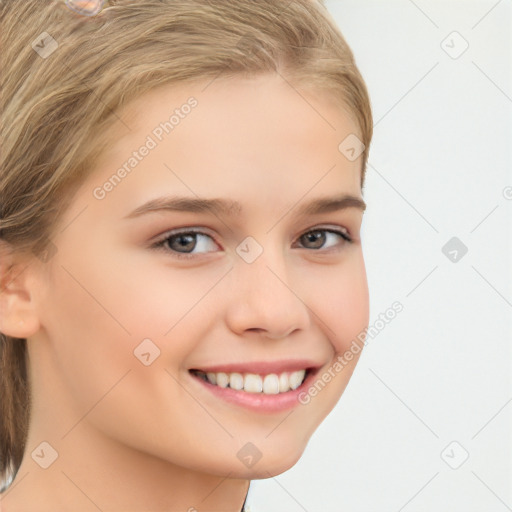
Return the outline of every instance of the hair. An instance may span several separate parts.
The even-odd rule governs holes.
[[[0,4],[1,40],[1,108],[2,112],[0,170],[0,245],[19,254],[39,256],[51,245],[52,227],[73,198],[72,193],[93,168],[102,151],[114,141],[113,124],[120,121],[116,112],[131,100],[156,87],[219,77],[254,76],[279,71],[295,87],[326,94],[350,115],[357,125],[364,150],[361,156],[361,188],[363,184],[373,126],[369,95],[350,48],[321,0],[211,0],[110,0],[96,16],[82,16],[73,11],[61,0],[4,0]],[[30,410],[30,381],[26,340],[0,334],[0,483],[12,481],[23,458],[28,433]],[[42,56],[35,47],[43,38],[47,47],[58,45],[52,53]],[[0,275],[0,285],[7,277]]]

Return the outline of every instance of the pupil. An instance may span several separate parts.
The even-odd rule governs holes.
[[[321,247],[324,243],[325,233],[321,231],[314,231],[304,235],[309,241],[314,243],[314,247]]]
[[[179,241],[177,245],[178,245],[177,249],[188,249],[192,250],[194,248],[195,242],[195,235],[193,234],[182,234],[175,237],[174,236],[174,240]]]

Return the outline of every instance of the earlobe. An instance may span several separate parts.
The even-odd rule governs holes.
[[[0,333],[15,338],[25,339],[32,335],[39,330],[40,324],[30,284],[32,282],[28,262],[16,262],[11,252],[6,248],[5,243],[0,241]]]

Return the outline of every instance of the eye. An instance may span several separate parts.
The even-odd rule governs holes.
[[[337,239],[341,238],[344,241],[340,244],[342,245],[353,242],[352,238],[347,234],[349,233],[339,230],[320,228],[312,230],[305,233],[298,239],[306,248],[317,249],[326,249],[339,244],[336,244]],[[333,244],[329,247],[325,247],[326,242],[330,239]]]
[[[213,238],[209,235],[203,232],[189,229],[173,233],[167,233],[164,238],[159,239],[150,246],[152,248],[164,251],[179,259],[189,259],[194,257],[194,254],[199,254],[209,252],[214,252],[217,245]],[[342,246],[353,241],[347,232],[339,230],[322,228],[313,229],[308,231],[298,238],[303,248],[316,250],[323,249],[329,249],[338,245]],[[326,246],[326,242],[331,242],[330,245]]]
[[[161,249],[168,252],[170,251],[174,257],[181,258],[192,258],[194,253],[194,249],[199,249],[199,252],[213,252],[204,249],[208,249],[209,241],[214,242],[210,244],[216,247],[216,244],[211,236],[199,231],[188,230],[186,231],[181,231],[171,235],[167,234],[163,239],[155,242],[152,246],[152,248]]]

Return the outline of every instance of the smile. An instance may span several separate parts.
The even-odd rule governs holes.
[[[261,393],[269,395],[273,395],[287,392],[298,388],[305,380],[307,369],[304,369],[292,372],[283,372],[279,374],[273,373],[265,375],[250,373],[244,374],[236,372],[231,373],[219,372],[204,372],[197,370],[192,370],[193,374],[211,384],[223,388],[230,388],[234,390],[250,393]]]
[[[193,385],[204,397],[206,401],[216,407],[219,400],[232,406],[243,408],[259,414],[271,414],[285,411],[300,406],[299,396],[314,382],[315,376],[320,371],[320,366],[307,366],[306,361],[301,370],[299,364],[251,365],[251,373],[248,367],[242,368],[238,365],[224,365],[224,367],[212,368],[206,371],[191,368],[188,372],[192,379]],[[283,367],[288,367],[285,372]]]

